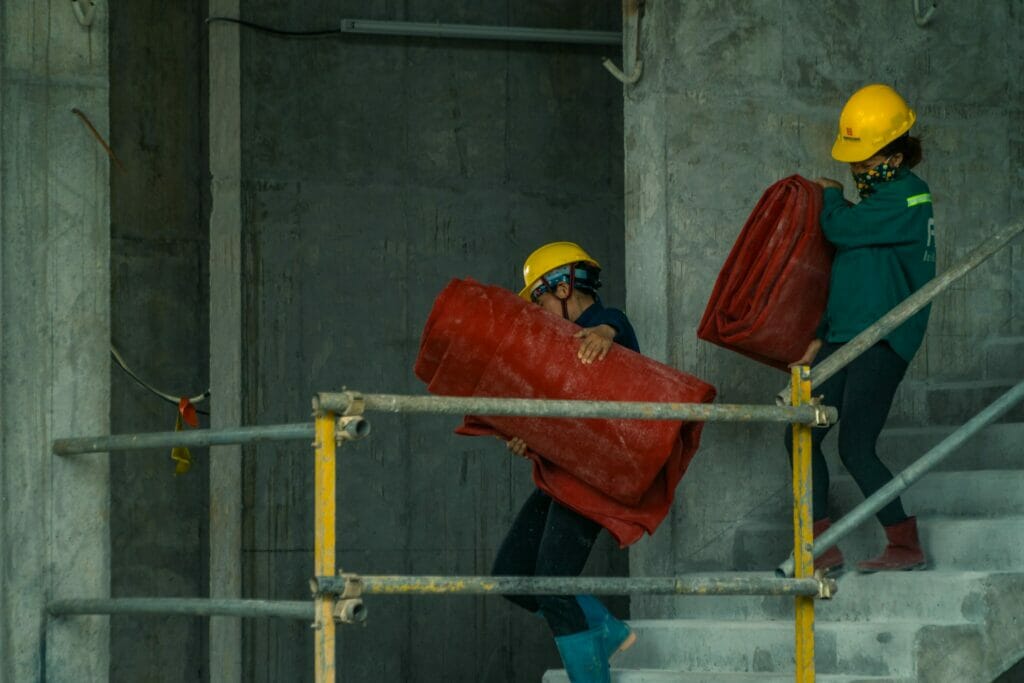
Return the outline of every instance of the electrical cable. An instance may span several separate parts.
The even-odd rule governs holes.
[[[149,384],[128,367],[123,358],[112,344],[110,348],[111,355],[119,366],[134,380],[141,386],[157,396],[177,406],[181,398],[162,391]],[[201,402],[210,396],[212,392],[208,389],[199,395],[188,397],[188,401],[193,404]],[[210,415],[205,411],[196,411],[201,414]]]
[[[204,22],[208,24],[216,22],[234,23],[238,25],[274,35],[289,37],[324,37],[338,35],[342,34],[341,29],[302,31],[292,31],[279,29],[236,18],[215,16],[216,17],[208,17]]]

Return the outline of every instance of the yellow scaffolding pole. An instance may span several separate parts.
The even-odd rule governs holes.
[[[321,411],[316,405],[314,445],[315,481],[314,503],[315,509],[314,570],[317,576],[334,576],[336,569],[336,417],[334,413]],[[314,653],[315,683],[336,683],[336,626],[334,616],[336,596],[318,592],[315,596],[315,640]]]
[[[560,577],[540,586],[522,584],[538,581],[538,577],[369,577],[364,587],[363,578],[353,574],[338,576],[336,550],[336,452],[344,441],[358,440],[370,434],[370,425],[361,415],[372,404],[378,410],[402,412],[397,403],[407,400],[410,411],[447,413],[463,409],[464,398],[345,394],[319,394],[314,400],[314,576],[314,666],[316,683],[337,683],[336,644],[337,622],[359,623],[367,617],[361,598],[365,589],[372,593],[486,594],[497,591],[500,580],[515,581],[517,588],[501,587],[502,591],[520,594],[562,594],[562,590],[577,592],[577,584],[585,584],[589,579]],[[796,683],[814,683],[814,598],[831,598],[836,584],[814,575],[812,551],[811,482],[811,426],[825,426],[836,420],[836,410],[812,402],[810,367],[794,368],[791,377],[791,406],[762,411],[763,406],[696,406],[706,413],[691,418],[706,421],[793,421],[793,462],[795,578],[815,581],[816,594],[796,597],[795,640]],[[139,613],[304,617],[303,603],[245,600],[125,599],[89,600],[60,600],[47,604],[51,614],[94,614]],[[757,581],[712,579],[713,586],[682,577],[636,579],[628,586],[615,583],[589,586],[589,591],[610,594],[689,594],[774,595],[807,590],[807,586],[777,585]],[[676,416],[649,413],[652,408],[666,407],[670,412],[694,409],[690,404],[614,404],[607,402],[544,401],[515,399],[477,399],[488,403],[481,414],[569,415],[594,408],[603,416],[607,412],[645,419],[669,419]],[[64,444],[54,443],[54,452],[64,455],[86,452],[181,445],[190,435],[185,433],[76,438]],[[222,430],[202,436],[204,443],[246,443],[263,440],[278,441],[309,437],[308,424]],[[650,582],[671,582],[670,590],[663,585],[646,585]],[[629,412],[642,405],[642,415]]]
[[[792,427],[793,443],[793,503],[795,578],[808,578],[814,576],[812,548],[813,537],[811,505],[812,501],[811,457],[812,444],[811,426],[793,423]],[[814,652],[814,598],[809,596],[798,596],[795,601],[795,683],[813,683],[815,679]],[[811,390],[810,369],[807,365],[792,368],[791,381],[791,406],[807,405],[811,403]]]

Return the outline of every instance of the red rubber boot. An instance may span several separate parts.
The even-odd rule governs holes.
[[[858,570],[862,573],[872,573],[880,571],[903,571],[926,568],[926,560],[919,541],[915,517],[909,517],[902,522],[889,526],[883,527],[888,540],[888,543],[881,556],[858,564]]]
[[[832,546],[814,560],[814,569],[825,573],[840,572],[843,568],[844,562],[844,558],[840,550],[837,546]],[[814,522],[813,527],[813,536],[816,538],[826,531],[831,525],[831,518],[825,518]]]

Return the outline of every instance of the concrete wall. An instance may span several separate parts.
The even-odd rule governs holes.
[[[197,395],[208,386],[208,252],[205,57],[205,1],[169,3],[113,2],[110,8],[110,79],[111,143],[124,165],[124,172],[114,169],[110,179],[111,203],[111,338],[131,368],[153,386],[173,395]],[[116,453],[111,460],[111,591],[114,596],[202,596],[207,594],[208,452],[193,448],[194,467],[187,475],[175,476],[169,450]],[[197,681],[206,678],[206,620],[180,617],[112,617],[110,681]],[[173,430],[177,407],[144,390],[117,366],[111,376],[111,432],[115,433]]]
[[[451,277],[467,277],[517,288],[523,258],[547,240],[577,239],[606,264],[607,301],[623,304],[621,88],[599,65],[605,51],[592,48],[354,37],[296,41],[243,30],[240,56],[243,327],[241,332],[243,420],[259,424],[307,420],[312,393],[347,386],[369,391],[423,392],[411,371],[420,333],[434,297]],[[346,570],[370,573],[486,574],[504,532],[531,488],[527,468],[494,440],[456,438],[453,419],[374,417],[372,438],[342,451],[339,479],[339,563]],[[370,620],[365,628],[345,627],[339,637],[341,670],[352,681],[534,681],[558,659],[546,627],[495,598],[380,599],[369,600]],[[252,598],[306,598],[312,566],[312,466],[307,443],[260,447],[246,452],[244,478],[243,592]],[[342,17],[618,30],[619,8],[611,3],[596,10],[592,3],[292,3],[264,0],[243,5],[244,19],[287,29],[334,28]],[[244,624],[244,680],[309,680],[313,664],[309,624],[264,620]],[[591,569],[606,575],[625,572],[626,555],[603,544],[594,554]],[[232,27],[211,25],[211,42],[222,39]]]
[[[100,10],[90,28],[79,25],[69,2],[41,2],[0,4],[0,378],[0,682],[103,680],[107,674],[109,627],[106,617],[46,618],[45,603],[52,598],[103,597],[109,595],[109,468],[105,454],[57,459],[49,452],[54,437],[107,433],[110,392],[108,349],[110,329],[108,157],[72,108],[87,115],[101,135],[108,135],[107,14]]]
[[[638,323],[641,337],[663,340],[658,350],[672,364],[717,384],[722,402],[769,402],[786,377],[695,338],[695,331],[719,269],[751,208],[767,185],[791,173],[840,178],[850,187],[848,169],[829,158],[838,114],[847,97],[864,84],[881,81],[894,85],[918,112],[925,159],[917,172],[931,184],[938,228],[938,265],[941,270],[999,226],[1020,215],[1024,193],[1022,126],[1021,26],[1024,4],[1016,0],[985,3],[941,3],[932,25],[923,29],[915,25],[909,4],[875,0],[857,3],[757,2],[724,4],[716,2],[650,3],[643,25],[642,55],[648,68],[641,83],[627,90],[624,116],[628,308]],[[683,485],[670,524],[631,553],[631,570],[637,574],[657,574],[699,567],[727,568],[733,529],[744,520],[786,516],[788,469],[780,429],[712,426],[705,431],[704,445]],[[965,280],[935,305],[926,342],[912,366],[907,384],[970,375],[978,370],[978,341],[992,335],[1021,335],[1022,247],[1014,246]],[[894,410],[894,419],[915,419],[917,408],[905,391]],[[643,602],[642,614],[672,613],[670,601]]]

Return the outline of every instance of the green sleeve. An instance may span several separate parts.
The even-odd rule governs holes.
[[[844,200],[842,191],[835,188],[825,188],[823,195],[823,206],[821,216],[821,226],[826,239],[835,246],[845,248],[906,244],[918,241],[914,231],[907,229],[907,204],[905,198],[896,196],[870,197],[852,206]]]
[[[815,338],[824,341],[829,330],[829,326],[827,314],[823,313],[822,317],[815,331]]]

